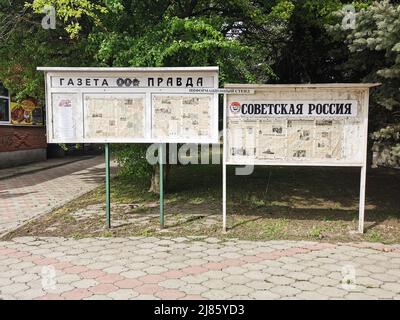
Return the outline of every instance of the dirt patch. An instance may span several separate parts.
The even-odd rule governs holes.
[[[228,221],[229,231],[225,234],[221,233],[222,213],[221,167],[212,165],[174,167],[171,172],[165,206],[165,228],[161,230],[159,226],[158,196],[147,193],[148,186],[146,180],[115,177],[112,183],[112,229],[105,229],[104,187],[99,188],[71,202],[65,206],[35,220],[6,235],[4,239],[27,235],[34,236],[90,237],[97,236],[143,236],[152,235],[233,238],[254,240],[289,239],[296,240],[345,241],[369,241],[389,243],[400,243],[400,201],[398,196],[400,183],[400,171],[385,169],[376,169],[368,172],[367,184],[366,233],[361,235],[354,232],[357,228],[358,211],[359,169],[346,168],[259,168],[250,176],[235,176],[232,167],[228,172]]]

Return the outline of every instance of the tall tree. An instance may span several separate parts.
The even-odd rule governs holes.
[[[371,129],[375,131],[372,135],[373,145],[373,150],[380,154],[385,153],[385,165],[400,166],[400,38],[400,1],[386,1],[375,2],[370,6],[362,8],[356,16],[355,29],[344,34],[338,25],[334,29],[339,37],[346,41],[348,48],[347,60],[340,68],[346,76],[363,82],[382,82],[381,86],[374,90],[371,101],[370,120]]]
[[[60,66],[94,65],[101,66],[198,66],[219,65],[221,82],[257,82],[257,72],[265,79],[274,75],[262,55],[258,53],[258,46],[242,42],[240,38],[250,30],[257,29],[268,21],[268,15],[272,12],[273,5],[263,6],[264,1],[234,0],[227,1],[185,0],[164,1],[126,0],[91,1],[85,0],[68,1],[62,0],[34,0],[26,6],[20,1],[20,9],[29,11],[30,19],[36,20],[35,28],[25,32],[28,28],[28,24],[21,24],[18,31],[14,30],[7,42],[8,49],[1,52],[7,63],[2,64],[0,77],[5,80],[17,95],[34,95],[43,96],[43,84],[39,74],[34,72],[37,65]],[[126,172],[142,175],[154,171],[144,161],[145,145],[121,145],[116,148],[116,153]],[[42,30],[40,26],[41,13],[45,7],[54,4],[57,14],[57,30]],[[11,66],[17,65],[26,74],[30,72],[25,81],[16,86],[11,78],[16,75]],[[21,57],[15,58],[17,42],[27,48]],[[283,1],[271,1],[278,4]],[[33,15],[32,10],[38,14]],[[274,12],[276,19],[278,14]]]

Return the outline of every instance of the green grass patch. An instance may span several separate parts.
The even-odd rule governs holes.
[[[119,224],[110,230],[105,230],[105,215],[101,214],[78,221],[72,216],[73,211],[85,209],[89,205],[100,204],[99,209],[103,211],[105,202],[104,185],[58,209],[27,224],[8,235],[4,239],[25,235],[46,236],[61,236],[78,238],[97,236],[107,237],[116,236],[191,236],[198,237],[211,236],[223,239],[234,238],[253,240],[278,240],[282,239],[330,241],[367,241],[391,243],[400,242],[400,197],[398,197],[398,187],[400,183],[400,171],[381,169],[368,171],[367,200],[365,213],[367,231],[363,236],[352,232],[358,228],[359,168],[257,167],[251,176],[236,176],[232,166],[227,167],[227,201],[228,233],[222,233],[222,174],[220,165],[188,165],[186,166],[172,166],[165,194],[165,219],[167,228],[159,230],[158,205],[159,196],[148,192],[150,182],[148,178],[138,178],[117,176],[112,179],[111,188],[111,201],[114,207],[119,204],[129,209],[112,209],[112,221],[119,220]]]

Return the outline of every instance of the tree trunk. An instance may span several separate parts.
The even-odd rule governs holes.
[[[159,164],[158,164],[154,166],[153,165],[153,170],[151,178],[151,185],[148,191],[149,192],[160,194],[160,175]],[[168,180],[170,169],[170,164],[168,164],[168,159],[167,162],[164,166],[164,171],[163,169],[164,175],[164,192],[167,188],[168,184]],[[166,154],[168,155],[169,150],[169,146],[167,143],[166,148]]]
[[[153,170],[151,178],[151,185],[148,191],[148,192],[157,193],[159,194],[160,190],[160,186],[159,171],[159,165],[155,165],[153,168]]]
[[[160,194],[160,174],[159,165],[157,165],[153,167],[153,170],[151,178],[151,185],[148,191],[149,192]],[[168,164],[164,164],[164,190],[166,190],[168,185],[168,180],[170,169],[170,165]]]

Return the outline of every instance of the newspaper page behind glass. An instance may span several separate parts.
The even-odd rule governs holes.
[[[106,96],[104,95],[87,94],[85,97],[85,137],[89,139],[108,138],[114,138],[118,137],[125,138],[144,138],[144,120],[145,96],[138,94],[134,95],[122,94],[120,95],[114,94]]]
[[[266,119],[260,119],[258,123],[257,148],[257,159],[264,160],[279,159],[283,159],[286,157],[287,141],[287,120],[275,119],[276,120]]]
[[[78,108],[77,95],[72,93],[53,93],[52,96],[52,113],[54,114],[53,121],[53,139],[59,139],[65,141],[74,141],[77,137],[77,120],[76,118],[79,113],[77,109]]]
[[[264,161],[288,161],[301,163],[310,161],[320,163],[347,161],[360,161],[360,144],[354,143],[355,139],[361,139],[362,135],[360,117],[362,113],[359,109],[359,103],[355,100],[308,100],[265,100],[243,101],[231,99],[227,107],[227,124],[228,162],[245,164],[253,161],[260,164]],[[324,117],[323,112],[328,114]]]
[[[169,94],[167,95],[153,95],[153,114],[152,122],[153,130],[153,138],[158,139],[176,139],[181,138],[186,139],[201,138],[211,138],[211,122],[212,112],[211,108],[213,95],[179,95]]]

